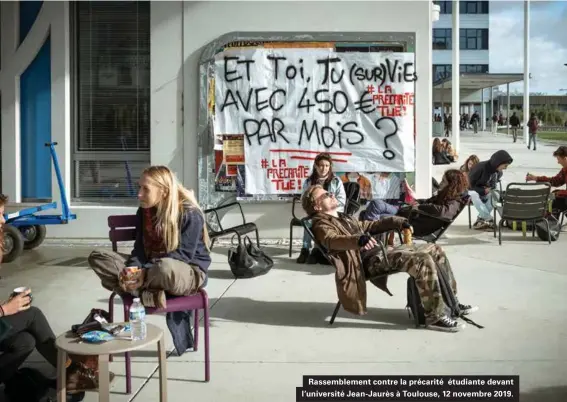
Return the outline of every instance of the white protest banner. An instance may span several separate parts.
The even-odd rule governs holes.
[[[215,56],[215,109],[214,128],[216,135],[244,134],[245,158],[245,188],[247,194],[290,194],[300,192],[302,183],[310,173],[315,156],[321,152],[329,152],[334,159],[334,171],[375,172],[408,172],[414,170],[415,158],[414,123],[414,83],[416,79],[413,53],[343,53],[330,49],[229,49]]]

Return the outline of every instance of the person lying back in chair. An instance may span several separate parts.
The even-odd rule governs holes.
[[[414,231],[414,235],[418,237],[425,236],[434,232],[442,227],[443,222],[434,218],[440,218],[448,220],[453,220],[461,211],[468,202],[469,198],[468,193],[468,175],[460,170],[454,169],[449,169],[444,174],[440,184],[440,188],[437,194],[429,199],[421,200],[415,200],[411,205],[407,205],[400,208],[387,204],[382,200],[377,199],[370,202],[367,207],[364,214],[361,214],[361,219],[371,221],[379,220],[384,216],[390,216],[395,215],[410,219]],[[417,210],[431,216],[420,215],[414,211]]]
[[[387,276],[377,276],[403,271],[415,278],[425,313],[427,328],[454,333],[464,327],[446,313],[446,307],[443,299],[437,274],[437,265],[446,272],[450,280],[453,291],[456,297],[456,282],[448,259],[441,247],[434,245],[401,246],[387,251],[387,265],[377,241],[371,236],[393,230],[400,230],[407,222],[406,218],[393,216],[376,221],[358,221],[339,212],[337,200],[321,186],[315,185],[306,190],[302,198],[302,205],[307,214],[312,217],[312,230],[316,240],[329,251],[329,259],[336,269],[335,278],[339,300],[345,310],[358,315],[366,314],[366,287],[365,278],[369,278],[374,285],[390,294],[387,285]],[[460,308],[465,315],[476,311],[477,307],[458,303]]]

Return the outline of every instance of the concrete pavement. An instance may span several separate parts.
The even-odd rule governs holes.
[[[501,247],[491,233],[469,230],[465,212],[440,243],[448,253],[458,281],[460,300],[480,306],[473,318],[486,329],[468,326],[461,334],[447,334],[415,328],[406,311],[406,275],[392,276],[389,285],[393,298],[370,286],[368,298],[369,312],[365,317],[356,317],[341,311],[332,327],[327,324],[336,300],[333,271],[330,267],[298,265],[288,258],[286,246],[265,246],[276,262],[274,268],[267,276],[246,280],[234,280],[226,262],[227,248],[214,248],[208,290],[211,300],[211,383],[204,383],[203,343],[198,352],[168,357],[168,393],[170,402],[193,400],[220,401],[292,401],[303,375],[324,374],[408,375],[413,374],[518,374],[521,378],[521,402],[567,400],[567,335],[565,292],[567,281],[565,258],[566,234],[551,245],[531,237],[523,238],[520,232],[507,232]],[[86,258],[93,246],[49,241],[40,248],[28,252],[18,261],[1,266],[0,295],[7,295],[12,288],[21,285],[32,286],[35,304],[43,309],[58,334],[84,318],[91,307],[107,308],[108,292],[101,288],[95,275],[87,267]],[[504,177],[505,182],[522,181],[527,172],[553,175],[559,168],[551,154],[555,146],[540,145],[536,152],[527,150],[526,146],[500,135],[464,133],[458,166],[472,152],[483,160],[499,149],[508,149],[515,161]],[[133,395],[125,395],[123,358],[117,357],[110,367],[117,375],[112,390],[111,401],[154,401],[158,400],[157,356],[151,347],[133,355]],[[173,347],[163,317],[150,315],[149,320],[166,330],[168,346]],[[447,166],[435,166],[435,175],[438,179]],[[86,401],[97,401],[97,393],[88,393]],[[42,358],[34,356],[34,363]]]

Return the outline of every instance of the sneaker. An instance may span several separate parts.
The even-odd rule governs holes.
[[[86,391],[97,391],[99,386],[98,379],[98,373],[83,364],[72,364],[67,370],[66,386],[68,394],[74,394]],[[114,372],[109,372],[109,381],[112,382],[115,376]]]
[[[465,324],[461,324],[457,321],[447,316],[443,316],[435,322],[431,324],[427,325],[427,328],[434,330],[442,331],[447,332],[457,332],[465,328]]]
[[[166,296],[164,290],[155,291],[145,290],[141,292],[141,299],[142,303],[145,307],[152,308],[156,308],[161,309],[166,308]]]
[[[494,224],[492,220],[488,221],[483,220],[482,222],[478,223],[478,225],[474,226],[474,229],[479,230],[493,230],[494,228]]]
[[[458,306],[460,310],[463,315],[468,315],[478,311],[478,307],[477,306],[467,305],[459,303]]]
[[[485,220],[481,218],[477,218],[476,222],[473,224],[473,228],[475,229],[479,229],[478,228],[485,225]]]
[[[310,254],[310,250],[309,249],[304,247],[305,248],[302,248],[299,256],[296,260],[296,263],[301,264],[307,263],[306,262]]]

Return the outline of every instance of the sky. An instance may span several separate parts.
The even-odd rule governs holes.
[[[567,67],[563,64],[567,63],[567,1],[530,1],[530,72],[532,76],[530,83],[530,92],[541,92],[549,94],[562,94],[567,95],[567,91],[559,91],[567,88]],[[489,41],[490,73],[523,73],[523,62],[524,6],[522,1],[504,1],[491,1]],[[516,89],[523,93],[523,83],[510,84],[510,91]],[[505,85],[501,89],[506,90]]]

